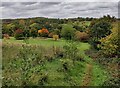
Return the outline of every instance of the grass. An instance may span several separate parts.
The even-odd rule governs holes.
[[[75,85],[80,86],[84,83],[82,83],[82,78],[83,80],[86,73],[86,69],[89,69],[85,66],[88,64],[91,64],[92,66],[92,72],[90,73],[92,77],[91,77],[90,81],[90,85],[93,86],[97,86],[101,85],[108,79],[108,75],[105,69],[104,69],[93,61],[93,59],[88,56],[85,55],[85,50],[89,49],[90,47],[91,46],[87,43],[83,43],[79,42],[77,44],[79,51],[79,52],[81,56],[85,61],[86,62],[78,61],[75,62],[75,66],[71,66],[69,72],[66,72],[62,70],[62,64],[61,59],[63,58],[54,58],[54,60],[50,62],[49,61],[45,61],[45,62],[43,65],[43,66],[40,64],[35,64],[35,66],[34,67],[30,67],[27,73],[28,73],[29,77],[30,75],[29,80],[31,81],[31,85],[37,85],[38,83],[38,82],[43,75],[44,77],[46,73],[48,78],[48,79],[46,83],[44,83],[44,85],[49,86],[64,86]],[[24,41],[20,40],[16,40],[13,38],[8,39],[10,40],[3,40],[3,43],[8,43],[8,45],[9,47],[4,46],[3,51],[3,65],[4,69],[3,72],[3,76],[6,78],[2,80],[5,82],[7,79],[7,83],[9,80],[11,84],[14,85],[18,85],[21,81],[20,82],[21,74],[20,68],[21,66],[21,58],[19,58],[16,60],[14,60],[15,56],[16,58],[19,51],[20,46],[13,46],[19,44],[24,43]],[[47,39],[43,39],[38,38],[34,39],[29,39],[29,44],[32,45],[41,45],[44,47],[49,47],[53,46],[53,45],[62,47],[62,46],[66,44],[66,41],[62,39],[55,41],[49,38]],[[37,49],[36,48],[32,47],[33,51]],[[40,52],[41,52],[39,47],[37,50]],[[47,51],[51,52],[53,52],[48,49]],[[11,47],[10,45],[11,43]],[[42,76],[41,74],[42,72]],[[15,80],[15,84],[14,82]],[[9,83],[8,85],[10,85]]]
[[[84,22],[84,26],[85,25],[89,26],[91,22],[92,21],[84,21],[82,22],[80,22],[79,25],[82,26],[83,24],[82,23]]]
[[[63,40],[60,40],[56,41],[51,38],[41,39],[42,38],[37,38],[33,39],[35,38],[32,38],[28,39],[29,44],[36,44],[44,46],[49,46],[47,47],[55,45],[56,46],[60,46],[65,44],[65,40],[61,39]],[[24,40],[16,40],[15,38],[11,37],[10,40],[5,41],[7,40],[3,40],[3,42],[14,43],[25,43]]]

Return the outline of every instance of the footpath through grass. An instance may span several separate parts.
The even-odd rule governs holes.
[[[93,59],[86,55],[85,54],[85,50],[90,49],[90,45],[87,43],[80,43],[79,47],[78,47],[80,51],[80,55],[84,58],[85,62],[85,74],[83,76],[81,83],[82,86],[98,86],[103,84],[104,82],[105,81],[109,79],[109,76],[106,70],[98,64],[96,62],[95,63]]]
[[[43,85],[56,86],[67,86],[72,85],[83,86],[99,86],[103,84],[108,78],[109,77],[105,69],[104,69],[93,61],[93,59],[86,55],[85,54],[85,50],[89,49],[90,47],[91,46],[87,43],[82,43],[80,42],[76,45],[78,45],[79,52],[81,56],[85,61],[86,62],[77,61],[74,67],[71,67],[71,70],[67,73],[63,71],[61,71],[62,64],[60,59],[58,58],[51,62],[45,62],[44,66],[40,67],[42,66],[37,65],[33,67],[33,68],[29,70],[30,72],[28,72],[30,76],[30,74],[35,74],[30,78],[33,84],[37,84],[37,81],[38,83],[40,77],[39,74],[41,73],[30,73],[32,72],[30,71],[35,71],[35,72],[39,71],[40,68],[43,74],[47,74],[48,78],[48,82]],[[34,44],[41,45],[46,47],[53,46],[53,45],[62,47],[62,46],[66,44],[65,40],[59,39],[61,40],[55,41],[51,39],[42,39],[36,38],[38,39],[29,39],[29,44],[34,45]],[[16,78],[18,76],[20,75],[19,72],[16,74],[15,73],[11,71],[9,73],[8,68],[13,70],[16,68],[12,68],[11,64],[10,62],[10,66],[8,61],[6,62],[3,60],[4,64],[5,63],[8,63],[4,65],[8,65],[3,69],[5,69],[3,75],[7,78],[14,80],[14,73]],[[24,41],[22,40],[16,40],[13,38],[9,39],[11,40],[3,40],[4,43],[12,43],[16,44],[19,43],[24,43]],[[13,50],[10,52],[9,48],[7,53],[7,50],[5,50],[5,54],[8,56],[3,56],[5,57],[3,59],[6,57],[8,58],[8,57],[13,57],[12,54],[13,53],[17,51],[15,50]],[[19,69],[20,64],[20,59],[14,62],[15,67],[16,65]],[[9,56],[9,53],[11,53],[11,55]],[[11,77],[10,74],[13,74]],[[19,66],[17,66],[18,64]],[[12,62],[13,64],[13,61]],[[17,84],[17,81],[16,82]]]

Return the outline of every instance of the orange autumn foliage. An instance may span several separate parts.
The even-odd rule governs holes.
[[[46,28],[42,28],[42,33],[49,33],[49,32]]]
[[[38,33],[42,33],[42,30],[38,30]]]
[[[47,33],[48,35],[49,31],[45,28],[40,29],[42,30],[38,30],[38,33],[43,34],[43,33]]]

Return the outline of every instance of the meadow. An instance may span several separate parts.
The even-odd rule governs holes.
[[[33,39],[29,39],[29,44],[24,44],[26,43],[22,40],[16,40],[13,38],[12,38],[8,40],[3,40],[3,73],[4,77],[3,81],[3,85],[5,84],[10,86],[12,85],[19,86],[24,84],[25,82],[25,85],[36,85],[55,86],[74,86],[72,85],[79,86],[98,86],[102,85],[105,81],[109,79],[108,72],[99,65],[94,62],[93,59],[86,55],[85,55],[84,51],[90,48],[90,44],[86,43],[79,42],[77,46],[79,50],[79,54],[82,58],[82,60],[76,61],[75,60],[75,65],[72,64],[71,60],[70,60],[56,56],[52,53],[56,52],[52,49],[54,45],[55,46],[59,48],[61,48],[67,43],[66,41],[61,39],[57,41],[55,41],[52,39],[38,39],[40,38]],[[64,59],[69,61],[68,62],[69,70],[64,70],[62,59],[63,61]],[[49,54],[48,56],[53,55],[50,57],[53,57],[52,60],[48,60],[48,58],[39,55],[40,53]],[[24,65],[26,66],[26,70],[22,69]],[[21,49],[21,55],[20,57],[19,53]],[[26,57],[24,60],[22,59],[25,55]],[[36,61],[40,61],[40,60],[42,61],[37,63]],[[27,61],[26,60],[26,59],[31,59]],[[27,62],[22,62],[22,60],[25,61]],[[30,67],[27,69],[28,65]],[[35,58],[38,57],[37,59]],[[45,58],[40,58],[43,57]],[[26,53],[27,51],[27,55]],[[33,53],[33,57],[32,55]],[[33,64],[34,62],[34,66]]]
[[[2,31],[2,59],[2,85],[5,86],[102,86],[100,87],[107,86],[119,86],[119,62],[120,58],[119,41],[118,30],[120,21],[117,19],[108,15],[100,18],[82,18],[64,19],[60,19],[38,18],[14,19],[9,20],[5,19],[3,20]]]

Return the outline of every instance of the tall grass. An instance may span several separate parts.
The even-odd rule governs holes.
[[[36,81],[38,82],[38,80],[40,80],[41,77],[39,77],[40,76],[43,76],[44,79],[44,77],[43,73],[40,72],[41,69],[44,68],[45,62],[50,61],[51,61],[55,58],[57,53],[59,53],[60,50],[62,50],[58,48],[60,47],[51,46],[53,47],[45,47],[36,45],[22,44],[3,43],[3,48],[2,46],[3,52],[3,78],[4,76],[3,80],[3,84],[4,86],[7,85],[9,86],[14,85],[16,86],[25,85],[37,84],[39,83],[31,83],[31,77],[36,75],[37,74],[42,74],[38,76],[38,77],[39,79]],[[38,73],[35,72],[39,71],[38,72]],[[40,82],[44,82],[42,81]],[[44,83],[40,83],[42,84]],[[43,80],[42,78],[41,81],[42,79]]]
[[[28,44],[22,44],[8,43],[4,42],[2,47],[3,51],[3,83],[2,81],[3,86],[29,86],[27,85],[31,86],[35,85],[39,86],[46,85],[58,85],[56,86],[65,85],[80,85],[79,82],[82,77],[81,75],[83,74],[84,68],[83,64],[80,62],[74,62],[76,63],[72,66],[70,65],[74,64],[70,62],[72,62],[72,59],[65,56],[63,47],[59,46],[51,46],[47,47],[40,45],[36,44],[38,45],[32,44],[34,45]],[[83,68],[79,68],[80,65]],[[67,68],[69,70],[66,70],[66,66]],[[78,78],[75,77],[77,76]],[[78,73],[80,74],[77,74]],[[76,80],[78,81],[75,81]],[[63,84],[60,84],[61,83]]]

